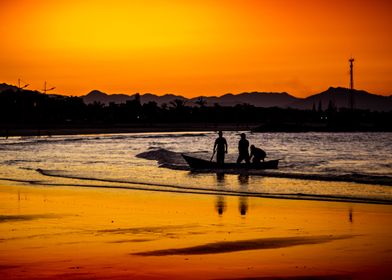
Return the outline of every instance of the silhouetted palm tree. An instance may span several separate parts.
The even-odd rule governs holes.
[[[207,102],[205,98],[201,97],[199,97],[195,103],[201,107],[202,108],[206,106]]]
[[[184,109],[185,108],[186,100],[179,99],[175,99],[169,103],[171,104],[169,105],[172,105],[174,110],[180,111]]]

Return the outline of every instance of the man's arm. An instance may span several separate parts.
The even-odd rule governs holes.
[[[225,140],[224,144],[225,146],[225,153],[228,153],[228,147],[226,139]]]

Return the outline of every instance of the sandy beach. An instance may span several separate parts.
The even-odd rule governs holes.
[[[28,186],[7,184],[3,182],[0,188],[0,279],[388,279],[391,273],[392,255],[391,230],[392,206],[341,202],[331,202],[189,194],[69,187]]]

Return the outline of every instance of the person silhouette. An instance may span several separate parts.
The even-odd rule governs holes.
[[[251,151],[250,158],[254,157],[253,158],[252,163],[260,163],[262,159],[264,163],[264,161],[267,156],[265,151],[261,149],[256,147],[253,145],[251,145],[250,149]]]
[[[251,163],[250,162],[249,151],[249,142],[246,138],[246,134],[244,133],[242,133],[240,134],[241,138],[239,141],[238,146],[239,155],[237,160],[237,164],[241,163],[244,159],[247,164]]]
[[[224,164],[225,154],[226,153],[228,152],[228,147],[226,139],[223,136],[223,135],[222,131],[219,131],[218,134],[219,136],[215,141],[213,152],[215,153],[216,151],[216,159],[218,164]]]

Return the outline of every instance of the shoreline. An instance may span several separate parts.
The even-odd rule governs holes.
[[[135,187],[116,185],[105,185],[83,184],[61,183],[42,183],[38,181],[21,180],[5,178],[0,178],[0,187],[8,182],[13,182],[6,185],[16,187],[24,186],[31,187],[37,186],[46,188],[55,187],[59,187],[61,188],[66,187],[84,190],[82,189],[111,190],[136,191],[140,191],[165,194],[169,193],[181,195],[199,195],[212,196],[233,197],[249,199],[249,198],[270,199],[277,200],[310,201],[330,203],[347,203],[358,204],[381,205],[389,206],[392,205],[392,201],[373,198],[353,198],[341,196],[320,195],[302,194],[301,193],[295,194],[254,193],[250,192],[248,193],[244,192],[211,190],[198,188],[190,188],[186,191],[166,189],[155,189],[139,187]],[[14,185],[11,183],[18,183]],[[170,187],[168,186],[162,185],[165,187]],[[135,185],[139,185],[136,182]]]

